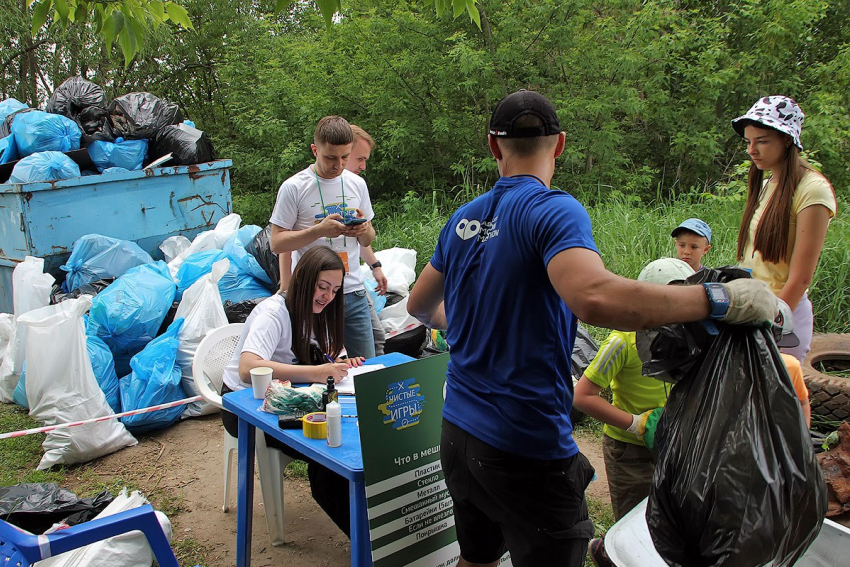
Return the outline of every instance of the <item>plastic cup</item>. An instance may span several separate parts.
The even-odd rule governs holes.
[[[251,379],[252,381],[253,395],[255,399],[264,399],[265,393],[271,383],[273,372],[272,368],[266,367],[256,367],[250,370]]]

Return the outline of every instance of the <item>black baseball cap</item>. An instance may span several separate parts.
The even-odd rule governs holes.
[[[496,106],[492,114],[490,121],[489,133],[495,137],[508,138],[523,138],[555,135],[560,134],[561,131],[555,108],[547,98],[535,91],[521,90],[504,97]],[[519,118],[529,114],[536,116],[542,121],[542,126],[527,128],[515,128],[514,125]]]

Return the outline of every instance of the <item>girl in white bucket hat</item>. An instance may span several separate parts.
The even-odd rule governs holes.
[[[812,306],[807,294],[822,248],[829,223],[837,208],[835,193],[829,181],[799,156],[803,147],[800,137],[804,114],[794,100],[786,96],[768,96],[759,99],[748,112],[732,121],[733,129],[745,139],[752,162],[749,173],[747,199],[738,236],[737,258],[742,267],[751,269],[754,277],[767,282],[776,295],[787,303],[793,311],[794,328],[800,342],[797,347],[781,349],[802,361],[810,348],[813,328]]]

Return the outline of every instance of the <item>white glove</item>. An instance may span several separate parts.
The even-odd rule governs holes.
[[[746,324],[757,325],[774,321],[778,311],[778,300],[771,290],[768,284],[760,280],[750,279],[737,279],[723,285],[729,297],[729,306],[725,316],[721,320],[730,324]]]

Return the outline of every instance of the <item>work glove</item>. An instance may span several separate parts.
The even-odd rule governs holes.
[[[632,419],[632,424],[625,430],[628,432],[637,436],[637,438],[643,442],[651,452],[654,447],[655,433],[658,422],[663,412],[663,408],[657,408],[640,414],[633,414]]]
[[[723,284],[729,298],[729,306],[725,316],[719,320],[732,324],[743,324],[758,325],[773,322],[778,312],[778,303],[776,298],[767,283],[760,280],[742,278]]]

